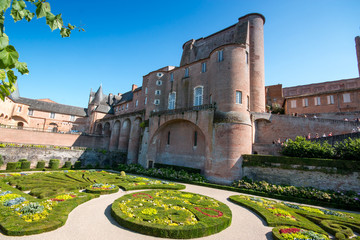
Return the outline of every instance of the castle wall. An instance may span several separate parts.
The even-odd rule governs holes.
[[[330,120],[326,119],[314,118],[294,117],[286,115],[280,115],[272,114],[269,121],[265,120],[256,120],[255,124],[256,132],[255,143],[271,144],[274,140],[276,141],[279,137],[282,142],[287,138],[294,139],[298,136],[305,136],[310,132],[312,137],[315,137],[315,133],[318,133],[320,137],[324,132],[327,136],[331,131],[335,135],[347,133],[351,132],[353,128],[357,127],[357,123],[337,120]]]
[[[0,142],[16,143],[23,144],[36,144],[43,145],[66,146],[75,146],[93,148],[106,148],[108,145],[108,138],[100,136],[87,136],[75,134],[67,134],[44,132],[32,131],[17,129],[0,128],[1,132],[0,137]]]

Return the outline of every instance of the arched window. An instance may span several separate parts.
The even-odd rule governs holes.
[[[199,106],[203,104],[203,86],[199,86],[195,88],[194,89],[194,106]]]
[[[173,92],[169,94],[168,107],[169,110],[174,109],[175,109],[176,97],[176,92]]]

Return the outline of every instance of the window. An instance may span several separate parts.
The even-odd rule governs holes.
[[[331,95],[327,96],[328,105],[329,104],[334,104],[334,96],[332,95]]]
[[[167,141],[167,145],[170,145],[170,130],[168,133]]]
[[[70,116],[70,121],[75,121],[75,116],[73,115]]]
[[[157,80],[156,83],[157,86],[161,86],[162,85],[162,81],[161,80]]]
[[[202,65],[202,73],[205,73],[207,69],[207,65],[206,62],[203,62]]]
[[[177,93],[173,92],[169,94],[168,107],[169,110],[175,109],[176,95],[176,94]]]
[[[315,104],[316,106],[321,105],[321,102],[320,97],[315,97],[314,100],[315,100]]]
[[[212,99],[212,95],[210,93],[209,99],[209,103],[212,104],[213,103]]]
[[[161,95],[161,90],[155,90],[155,95]]]
[[[147,97],[145,97],[144,103],[146,106],[147,102]]]
[[[223,55],[223,50],[219,50],[218,53],[218,62],[220,62],[224,60]]]
[[[246,50],[246,62],[248,65],[249,61],[249,54]]]
[[[138,105],[138,100],[136,100],[135,105],[136,108]]]
[[[28,116],[33,116],[33,111],[34,110],[30,109],[28,111]]]
[[[308,100],[309,99],[305,98],[303,100],[303,107],[308,107]]]
[[[248,95],[247,98],[247,110],[250,110],[250,99]]]
[[[296,100],[291,100],[291,108],[296,108]]]
[[[343,95],[343,99],[344,103],[346,103],[351,102],[350,95],[350,93],[344,93]]]
[[[242,104],[242,92],[240,91],[236,91],[236,103],[238,104]]]
[[[55,113],[53,112],[50,113],[50,118],[53,119],[55,118]]]
[[[19,106],[17,112],[21,112],[22,108],[23,107]]]
[[[145,90],[145,94],[149,93],[148,92],[148,88],[146,86]]]
[[[170,81],[173,82],[174,80],[174,74],[172,72],[170,75]]]
[[[160,104],[160,100],[159,99],[155,99],[154,102],[155,105],[159,105]]]
[[[198,136],[197,131],[195,131],[194,134],[194,147],[198,146],[197,145],[197,134]]]
[[[202,105],[203,99],[203,86],[198,86],[200,87],[196,87],[194,90],[194,106],[198,106]]]
[[[189,77],[189,68],[185,68],[185,72],[184,77]]]
[[[126,105],[126,111],[128,108],[128,102]]]
[[[122,105],[122,110],[124,110],[124,105]]]

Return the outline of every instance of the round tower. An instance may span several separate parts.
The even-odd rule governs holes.
[[[249,21],[249,26],[250,58],[250,111],[255,112],[265,112],[265,85],[264,62],[264,36],[263,26],[265,22],[265,18],[260,14],[254,13],[256,14],[250,14],[246,16]]]
[[[355,38],[356,48],[357,60],[358,64],[359,78],[360,76],[360,36],[358,36]]]

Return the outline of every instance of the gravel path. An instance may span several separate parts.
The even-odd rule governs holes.
[[[130,191],[126,192],[121,190],[117,193],[109,195],[104,195],[80,205],[71,212],[65,225],[57,230],[41,234],[29,236],[17,237],[11,237],[0,234],[0,240],[10,240],[78,240],[135,240],[160,239],[153,237],[136,233],[121,227],[112,218],[110,213],[112,202],[123,195],[137,191]],[[234,204],[227,200],[229,196],[239,194],[234,192],[187,184],[185,191],[201,194],[212,197],[228,205],[232,212],[232,222],[231,226],[219,233],[209,236],[197,239],[216,240],[255,240],[272,239],[271,228],[266,226],[266,222],[252,212],[243,207]]]

